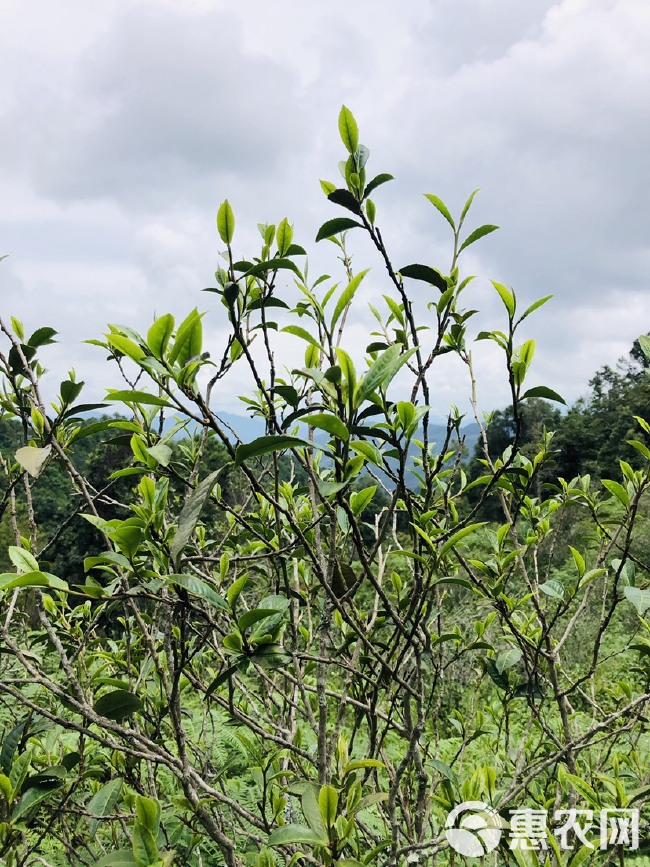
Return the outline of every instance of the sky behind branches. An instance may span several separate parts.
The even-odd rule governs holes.
[[[23,317],[29,328],[49,324],[60,332],[60,343],[44,356],[57,377],[73,365],[88,384],[88,397],[101,397],[106,381],[105,354],[80,342],[100,335],[111,321],[146,330],[154,310],[182,316],[198,304],[215,355],[221,355],[224,315],[217,298],[199,291],[213,283],[220,245],[214,219],[219,202],[228,196],[237,217],[236,250],[247,259],[258,250],[257,223],[291,219],[296,241],[311,249],[318,226],[338,213],[324,198],[317,179],[337,180],[337,162],[344,156],[335,125],[342,102],[352,108],[371,156],[367,174],[390,171],[397,179],[377,192],[378,222],[398,265],[420,260],[446,271],[452,250],[446,225],[421,193],[436,193],[457,213],[471,190],[480,186],[473,221],[497,223],[502,229],[471,248],[462,271],[479,275],[465,303],[485,311],[477,327],[502,325],[499,303],[487,277],[514,286],[524,305],[550,292],[556,296],[532,322],[526,335],[538,338],[538,352],[530,384],[547,384],[572,400],[584,392],[595,369],[627,353],[635,336],[648,330],[650,100],[650,5],[643,0],[415,0],[397,5],[386,0],[331,0],[327,3],[194,0],[105,0],[100,5],[81,0],[4,0],[0,7],[0,191],[0,252],[11,256],[0,265],[0,312]],[[373,266],[350,320],[350,338],[361,340],[370,323],[363,302],[390,290],[366,240],[350,237],[355,268]],[[480,400],[485,410],[507,402],[501,362],[489,348],[477,347],[484,374]],[[467,391],[451,367],[435,389],[434,412],[442,418],[450,401],[466,409]],[[332,246],[320,243],[309,271],[343,277]],[[248,384],[238,376],[218,397],[224,410],[244,411],[236,397]],[[299,363],[298,344],[288,349],[287,364]]]

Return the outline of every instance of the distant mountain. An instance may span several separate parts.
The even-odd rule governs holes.
[[[243,442],[249,442],[265,434],[264,423],[260,418],[251,418],[250,416],[224,412],[217,414],[229,427],[233,429]],[[468,454],[472,453],[479,436],[479,426],[474,422],[461,428],[461,433],[465,438],[465,443]],[[446,424],[432,422],[429,426],[429,441],[433,444],[440,447],[444,441],[446,434]]]

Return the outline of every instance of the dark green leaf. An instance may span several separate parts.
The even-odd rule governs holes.
[[[314,444],[296,437],[285,435],[259,437],[250,443],[238,446],[236,450],[236,465],[240,465],[245,461],[268,454],[279,451],[283,451],[294,448],[319,448]]]
[[[50,797],[55,790],[61,787],[62,781],[54,781],[54,782],[31,787],[24,793],[16,805],[11,815],[11,821],[16,822],[23,816],[43,801]]]
[[[441,291],[446,291],[448,287],[445,278],[437,271],[429,266],[418,264],[412,264],[399,269],[399,273],[404,277],[421,281],[434,285]]]
[[[320,228],[316,237],[316,242],[323,240],[355,227],[363,227],[362,224],[350,218],[342,217],[335,218],[324,223]]]
[[[54,329],[50,327],[42,327],[35,330],[26,343],[33,348],[37,348],[41,346],[56,343],[53,339],[58,332]]]
[[[9,774],[14,755],[22,739],[26,727],[30,722],[31,718],[31,714],[15,726],[4,739],[0,753],[0,766],[5,774]]]
[[[87,404],[79,404],[68,409],[64,413],[62,417],[68,419],[81,414],[93,411],[97,409],[103,409],[109,405],[105,403],[91,403]],[[104,425],[101,429],[105,429],[112,422],[108,421],[96,423],[96,425]],[[94,426],[92,425],[86,425],[86,428]],[[85,433],[85,428],[83,429]]]
[[[118,689],[103,695],[95,702],[93,709],[99,715],[116,721],[120,721],[133,714],[142,710],[143,706],[141,701],[136,695],[126,690]]]
[[[521,400],[529,398],[543,398],[561,403],[566,405],[566,401],[555,391],[545,386],[539,386],[527,390],[521,398]]]
[[[183,574],[173,574],[166,579],[175,585],[183,588],[193,595],[201,598],[218,608],[227,609],[227,604],[225,599],[220,595],[204,580],[195,575]]]
[[[290,270],[300,277],[301,272],[292,260],[285,258],[274,258],[259,263],[255,265],[249,270],[245,276],[258,276],[268,272],[285,269]]]
[[[79,382],[75,382],[71,380],[61,381],[60,392],[63,402],[67,405],[72,403],[79,395],[83,389],[84,385],[83,381]]]
[[[364,193],[365,197],[369,196],[375,188],[389,181],[394,179],[394,177],[387,173],[381,173],[372,179],[366,186]]]
[[[246,612],[238,619],[237,626],[242,633],[246,632],[249,628],[259,621],[264,620],[274,615],[281,614],[282,612],[274,608],[258,608]]]
[[[334,203],[340,205],[358,215],[361,216],[361,207],[359,201],[348,190],[340,188],[342,189],[337,189],[328,195],[329,200]]]
[[[234,664],[223,669],[220,673],[210,684],[205,694],[206,699],[210,697],[221,685],[229,680],[238,670],[240,662]]]
[[[300,245],[292,243],[286,252],[285,256],[307,255],[306,249]]]
[[[499,688],[505,691],[509,691],[509,682],[507,674],[499,671],[494,660],[490,658],[485,658],[483,661],[486,672],[492,680],[497,686]]]

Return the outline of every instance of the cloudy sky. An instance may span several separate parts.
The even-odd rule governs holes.
[[[216,355],[223,339],[222,307],[200,289],[213,283],[220,247],[214,219],[218,203],[228,196],[237,214],[236,253],[247,259],[257,251],[257,222],[293,221],[296,241],[310,247],[319,224],[337,213],[319,189],[318,178],[336,179],[341,150],[335,122],[342,102],[354,111],[371,154],[368,172],[390,171],[397,179],[375,195],[380,226],[398,265],[420,260],[446,271],[451,251],[446,226],[421,193],[437,193],[457,213],[470,190],[481,187],[474,220],[502,227],[466,256],[465,272],[478,274],[469,303],[486,311],[482,324],[500,325],[500,311],[487,277],[514,286],[523,303],[552,292],[556,297],[533,321],[526,336],[536,336],[539,350],[530,384],[548,384],[572,400],[585,391],[593,371],[627,353],[636,335],[648,330],[650,127],[650,4],[645,0],[373,0],[273,0],[169,0],[61,0],[2,0],[0,7],[0,252],[11,256],[0,265],[0,313],[21,316],[30,328],[49,323],[60,332],[60,343],[45,356],[55,377],[74,366],[95,398],[110,384],[102,351],[81,344],[115,321],[146,330],[154,311],[183,315],[196,305],[206,312],[206,329]],[[351,320],[351,341],[363,344],[368,322],[363,301],[388,291],[378,262],[361,239],[353,244],[356,267],[374,266]],[[499,360],[482,349],[482,408],[505,403]],[[441,417],[450,400],[466,408],[467,388],[451,370],[439,378],[433,405]],[[310,268],[339,276],[333,247],[321,243]],[[219,394],[221,409],[242,412],[236,397],[241,380]]]

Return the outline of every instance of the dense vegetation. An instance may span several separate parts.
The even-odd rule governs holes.
[[[461,274],[462,252],[497,227],[466,228],[473,194],[456,220],[436,195],[426,196],[452,237],[449,268],[394,263],[380,231],[373,193],[392,176],[365,177],[368,158],[352,114],[344,107],[339,118],[344,186],[320,182],[329,201],[346,212],[322,225],[316,240],[332,243],[344,273],[341,285],[325,275],[312,281],[288,220],[260,226],[261,250],[246,259],[235,250],[233,209],[225,201],[216,223],[225,250],[210,297],[231,328],[225,345],[205,347],[198,309],[177,325],[169,313],[156,318],[145,336],[126,326],[110,325],[98,348],[109,355],[113,380],[104,405],[78,403],[83,386],[71,372],[50,407],[42,400],[42,361],[56,333],[47,326],[27,336],[20,321],[0,319],[2,520],[0,595],[0,862],[7,867],[41,864],[158,867],[169,865],[449,865],[475,862],[450,850],[445,818],[461,802],[480,801],[494,807],[506,832],[484,863],[533,867],[634,862],[622,842],[600,851],[597,826],[558,845],[554,824],[557,809],[640,808],[642,850],[649,783],[647,721],[650,700],[647,500],[650,422],[647,338],[635,343],[628,361],[596,373],[587,396],[562,415],[553,389],[525,385],[536,344],[519,338],[519,327],[548,297],[520,309],[515,292],[496,282],[505,321],[477,338],[496,342],[504,356],[512,403],[485,419],[474,405],[481,438],[474,451],[463,441],[461,416],[452,411],[440,447],[430,445],[430,381],[441,355],[454,352],[466,366],[468,394],[477,391],[469,330],[474,311],[461,306],[472,278]],[[265,425],[264,436],[241,443],[220,416],[215,397],[236,365],[247,365],[257,386],[244,400]],[[368,338],[361,370],[345,347],[347,316],[363,279],[377,284],[376,329]],[[548,848],[513,847],[506,821],[523,806],[548,811]],[[381,267],[354,274],[345,243],[348,232],[365,235]],[[304,366],[285,371],[280,350],[287,338],[303,342]]]

